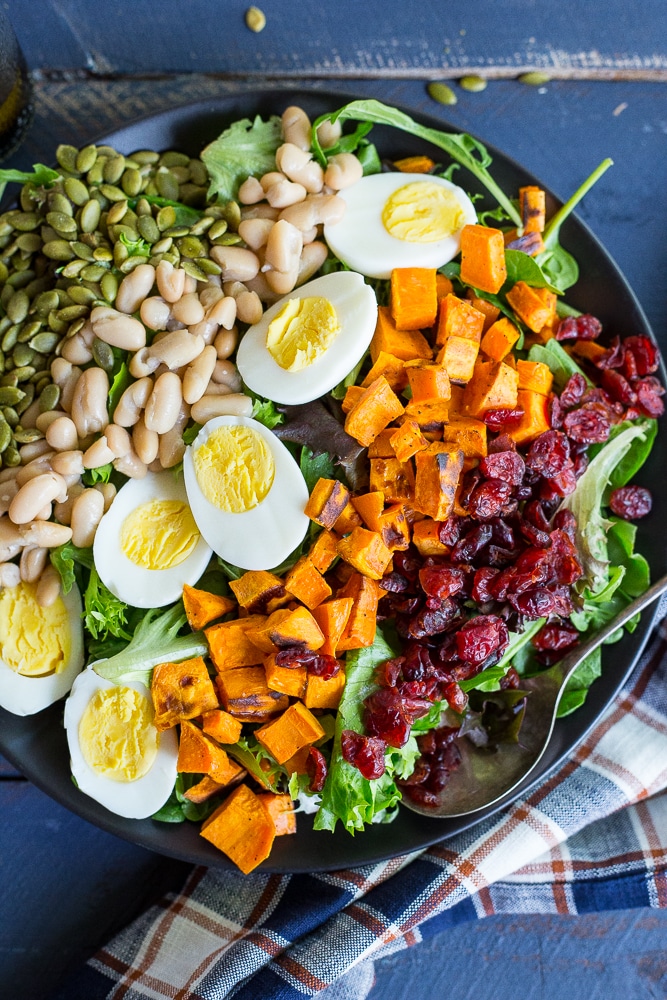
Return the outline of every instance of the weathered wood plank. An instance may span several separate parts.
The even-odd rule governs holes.
[[[118,0],[93,5],[87,0],[9,0],[9,13],[34,71],[85,71],[96,75],[204,72],[229,76],[354,77],[456,77],[475,71],[491,78],[512,77],[529,69],[542,69],[554,78],[667,79],[667,8],[662,0],[644,0],[640,18],[626,0],[607,0],[603,8],[589,0],[544,1],[516,0],[509,4],[490,4],[485,0],[469,0],[466,4],[429,0],[414,5],[397,0],[361,4],[352,0],[341,0],[329,10],[313,0],[288,5],[281,0],[260,0],[267,24],[261,34],[250,31],[244,21],[248,0],[228,0],[224,5],[208,0],[163,0],[158,18],[155,5]]]

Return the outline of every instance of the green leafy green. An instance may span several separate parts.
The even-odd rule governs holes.
[[[226,752],[241,765],[262,785],[269,790],[275,791],[279,783],[287,781],[287,773],[252,735],[248,737],[240,739],[237,743],[225,746]]]
[[[558,706],[557,716],[562,717],[569,714],[583,704],[586,698],[589,688],[601,674],[602,665],[601,650],[600,646],[585,658],[569,679]]]
[[[579,366],[554,338],[550,338],[545,345],[534,344],[528,352],[528,360],[544,363],[549,367],[554,377],[554,384],[557,390],[562,390],[572,374],[577,373],[583,375],[588,385],[593,385]]]
[[[113,466],[110,462],[105,465],[90,469],[86,469],[82,476],[82,482],[88,486],[92,486],[98,483],[108,483],[114,470]]]
[[[129,257],[140,256],[149,257],[151,253],[151,244],[146,241],[138,235],[137,239],[131,239],[125,232],[121,232],[119,239],[122,244],[127,248]]]
[[[220,803],[220,796],[214,796],[201,803],[193,802],[185,796],[186,792],[201,780],[202,775],[185,773],[178,773],[174,788],[168,800],[151,818],[156,821],[170,823],[179,823],[187,820],[195,822],[201,822],[207,818]]]
[[[351,120],[393,126],[432,143],[449,154],[451,158],[465,167],[482,183],[504,209],[507,214],[517,225],[521,225],[521,218],[515,206],[498,185],[488,171],[492,159],[484,145],[466,133],[449,133],[420,125],[405,113],[375,100],[358,100],[350,102],[335,112],[323,115],[314,122],[312,132],[312,148],[315,156],[322,165],[326,165],[326,153],[322,149],[317,137],[317,128],[326,120],[333,122]]]
[[[621,567],[625,570],[622,582],[622,591],[631,599],[644,593],[648,588],[650,581],[650,572],[647,560],[643,555],[634,551],[637,526],[619,518],[611,518],[611,524],[607,533],[608,553],[611,565]]]
[[[625,485],[633,479],[646,460],[653,446],[658,428],[657,421],[649,418],[642,418],[641,423],[645,431],[644,438],[635,442],[632,448],[627,451],[614,468],[611,473],[608,485],[602,502],[607,503],[612,491]],[[636,425],[637,421],[630,422],[625,421],[612,427],[609,440],[612,440],[630,426]],[[592,445],[589,449],[589,456],[593,459],[603,446],[599,445]]]
[[[59,172],[43,164],[38,163],[33,165],[33,172],[26,172],[15,169],[0,169],[0,198],[7,183],[32,184],[37,187],[41,186],[47,188],[52,186],[60,177]]]
[[[518,281],[522,281],[532,287],[544,287],[558,294],[562,293],[556,285],[552,284],[545,272],[540,265],[534,258],[519,250],[505,249],[505,256],[507,275],[507,284],[508,288],[512,286]]]
[[[83,567],[89,570],[93,567],[93,557],[91,548],[78,548],[70,541],[50,551],[50,561],[60,574],[63,593],[68,594],[75,582],[81,587],[81,577],[77,575],[76,566]]]
[[[364,364],[368,356],[366,351],[355,367],[346,375],[344,379],[335,386],[331,391],[331,396],[338,400],[342,400],[346,396],[347,388],[351,385],[355,385]]]
[[[208,646],[201,632],[179,635],[187,620],[180,602],[167,609],[150,609],[141,619],[128,645],[118,653],[94,664],[94,669],[100,676],[113,681],[130,676],[148,684],[152,668],[158,663],[172,660],[177,661],[208,654]]]
[[[124,639],[130,639],[130,635],[126,629],[128,605],[111,593],[101,580],[96,569],[93,564],[90,571],[90,575],[84,596],[84,622],[89,633],[96,639],[105,639],[110,635]]]
[[[204,212],[180,202],[156,195],[149,195],[142,192],[141,199],[159,207],[173,207],[175,210],[175,215],[174,226],[193,226],[201,217]],[[138,199],[128,199],[128,203],[131,208],[136,208]]]
[[[126,363],[123,360],[114,375],[111,384],[108,395],[108,410],[111,419],[121,396],[134,380],[130,373]]]
[[[284,416],[277,408],[273,401],[256,396],[254,396],[253,407],[251,414],[252,418],[261,423],[270,430],[284,422]]]
[[[251,175],[258,176],[275,169],[275,154],[282,141],[282,129],[280,117],[274,116],[264,122],[259,115],[252,121],[246,118],[235,122],[216,139],[203,149],[201,156],[210,178],[208,193],[209,200],[216,199],[221,202],[235,198],[240,184]]]

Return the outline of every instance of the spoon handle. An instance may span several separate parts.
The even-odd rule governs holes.
[[[594,635],[584,643],[576,647],[559,661],[558,666],[564,683],[574,671],[588,655],[600,646],[607,638],[667,591],[667,574],[659,579],[641,595],[630,602],[622,611],[606,624]]]

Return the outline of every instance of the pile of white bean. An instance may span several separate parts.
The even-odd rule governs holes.
[[[49,560],[49,550],[71,540],[76,547],[90,547],[101,518],[115,498],[115,487],[108,482],[86,487],[81,480],[85,472],[111,463],[116,471],[132,479],[179,464],[185,451],[183,432],[190,421],[201,424],[218,415],[249,415],[253,409],[232,359],[239,337],[237,322],[250,326],[260,320],[264,307],[315,275],[328,255],[326,244],[318,238],[322,225],[341,218],[345,202],[334,193],[361,178],[362,166],[353,154],[343,153],[331,158],[325,171],[309,154],[311,123],[302,108],[290,107],[282,115],[284,142],[276,153],[276,170],[246,181],[239,190],[241,220],[237,231],[244,245],[213,246],[209,254],[222,271],[201,282],[166,260],[137,265],[120,282],[113,306],[96,305],[81,327],[63,341],[51,368],[51,378],[61,391],[57,409],[42,413],[36,400],[22,416],[22,427],[34,427],[44,436],[20,447],[21,465],[0,469],[0,586],[15,586],[20,580],[37,583],[37,601],[50,606],[60,593],[60,576]],[[109,414],[109,374],[93,360],[95,343],[125,351],[131,381]],[[341,130],[329,127],[318,134],[324,147],[335,143]]]

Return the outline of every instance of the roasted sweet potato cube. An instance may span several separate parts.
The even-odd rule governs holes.
[[[392,390],[396,393],[401,392],[407,384],[407,374],[405,370],[405,361],[382,350],[361,384],[361,388],[367,388],[381,375],[385,377]]]
[[[264,615],[251,615],[247,617],[213,625],[204,631],[209,644],[211,658],[218,672],[239,667],[251,666],[261,663],[262,656],[258,649],[247,637],[247,630],[260,626],[266,620]]]
[[[286,575],[285,580],[285,585],[289,593],[311,610],[315,608],[330,596],[332,592],[330,587],[320,572],[313,564],[308,556],[302,556]]]
[[[183,793],[185,798],[196,804],[200,804],[207,801],[216,794],[222,791],[229,786],[216,781],[208,775],[204,775],[202,779]]]
[[[518,373],[504,362],[479,362],[475,369],[474,377],[466,387],[464,398],[464,407],[466,415],[480,419],[487,409],[505,408],[517,408]]]
[[[453,293],[453,283],[447,276],[438,271],[436,274],[436,291],[438,300],[438,304],[446,295]]]
[[[293,801],[288,793],[283,794],[260,792],[258,797],[274,823],[276,836],[296,834],[297,824]]]
[[[425,434],[430,434],[441,431],[442,425],[449,420],[449,400],[439,399],[428,401],[419,402],[412,400],[406,405],[405,417],[416,420],[421,431]]]
[[[335,522],[333,528],[336,535],[341,536],[349,534],[353,529],[361,524],[361,520],[357,512],[352,503],[349,503],[344,509]]]
[[[540,233],[544,231],[546,215],[546,198],[544,190],[535,185],[527,185],[519,188],[519,210],[522,220],[524,233],[536,232]]]
[[[507,300],[516,314],[529,329],[538,333],[543,327],[549,324],[555,310],[555,295],[546,289],[533,288],[523,281],[518,281],[507,294]]]
[[[544,395],[548,395],[551,390],[553,382],[553,375],[549,367],[545,363],[518,359],[517,362],[518,384],[518,388],[522,390],[530,390],[538,392]]]
[[[416,474],[414,506],[419,511],[436,520],[445,520],[452,511],[455,492],[463,466],[464,454],[455,444],[433,442],[429,447],[415,456]]]
[[[288,666],[281,666],[276,663],[276,656],[274,652],[264,659],[264,666],[267,684],[270,689],[292,697],[301,698],[305,695],[307,675],[305,666],[292,667]]]
[[[350,496],[349,490],[337,480],[320,478],[313,489],[305,508],[305,512],[308,517],[325,528],[331,529],[342,512],[348,504]]]
[[[451,395],[451,390],[449,378],[446,368],[442,365],[435,362],[419,359],[406,363],[405,369],[407,373],[412,396],[413,403],[429,402],[436,400],[448,400]]]
[[[325,731],[310,710],[302,702],[296,701],[279,716],[255,731],[255,736],[260,743],[274,758],[278,763],[282,763],[291,757],[304,746],[311,745],[325,735]]]
[[[511,351],[520,336],[520,330],[506,317],[502,317],[492,324],[482,338],[480,346],[481,351],[494,361],[502,361]]]
[[[510,429],[508,433],[519,446],[531,442],[542,433],[550,428],[548,408],[548,397],[534,390],[518,390],[518,398],[517,405],[523,412],[523,417],[518,425]]]
[[[290,777],[293,773],[302,774],[308,774],[308,761],[310,754],[310,747],[306,746],[294,754],[292,758],[284,762],[283,766]]]
[[[202,714],[202,727],[204,732],[221,744],[234,744],[239,740],[242,730],[242,723],[220,708]]]
[[[305,704],[308,708],[327,709],[337,709],[340,703],[346,679],[344,671],[340,670],[334,677],[326,679],[312,674],[308,675],[306,694],[304,698]]]
[[[449,550],[447,546],[439,540],[439,523],[430,518],[425,518],[413,524],[412,535],[412,539],[413,543],[422,557],[446,555]]]
[[[287,707],[289,703],[286,695],[269,689],[263,665],[226,670],[215,679],[224,709],[240,721],[264,722]]]
[[[183,584],[183,602],[186,615],[190,627],[196,631],[203,628],[212,621],[229,613],[236,608],[236,602],[231,598],[215,594]]]
[[[402,462],[395,458],[370,458],[370,476],[369,481],[370,491],[382,491],[387,502],[398,502],[411,500],[414,494],[414,471],[410,462]]]
[[[273,612],[265,619],[247,630],[246,634],[249,641],[265,654],[269,654],[275,651],[275,645],[271,637],[281,622],[290,617],[292,610],[288,608],[280,608]]]
[[[364,388],[359,385],[349,385],[341,402],[341,409],[346,414],[350,412],[363,394]]]
[[[364,389],[363,393],[346,416],[344,427],[345,431],[357,440],[362,446],[367,447],[387,425],[403,413],[403,406],[384,376],[379,376],[368,388]]]
[[[479,290],[494,294],[498,292],[507,278],[504,238],[501,230],[475,224],[464,225],[461,231],[461,281]]]
[[[200,834],[224,853],[237,865],[244,874],[248,874],[269,856],[275,836],[275,823],[257,795],[245,785],[239,785],[215,811],[202,823]]]
[[[484,458],[487,453],[487,427],[482,421],[471,417],[460,417],[443,426],[443,441],[457,444],[463,452],[466,458]]]
[[[321,573],[325,573],[331,566],[334,561],[337,557],[337,537],[332,531],[324,529],[319,534],[315,540],[308,553],[308,557],[317,570]]]
[[[337,646],[337,655],[347,650],[360,648],[372,645],[375,636],[378,602],[383,592],[376,581],[357,572],[353,572],[345,585],[337,594],[337,599],[352,597],[353,603],[347,623]]]
[[[468,289],[466,293],[466,297],[473,307],[483,314],[484,320],[483,333],[485,333],[501,314],[499,308],[486,299],[477,297],[472,289]]]
[[[379,306],[378,311],[378,318],[375,332],[370,345],[370,352],[373,365],[378,360],[379,354],[383,351],[405,361],[416,357],[431,358],[433,353],[426,339],[419,330],[398,330],[391,315],[390,308],[386,306]]]
[[[434,268],[408,267],[392,269],[390,280],[390,305],[392,317],[398,330],[419,330],[430,327],[435,323],[438,306],[436,282],[436,272]]]
[[[437,345],[444,345],[449,337],[457,337],[473,341],[474,343],[479,344],[481,338],[485,317],[466,299],[462,299],[452,294],[450,294],[440,301],[438,315],[438,325],[436,339]]]
[[[361,573],[373,579],[380,580],[385,573],[392,556],[390,551],[385,544],[380,534],[362,527],[354,528],[350,535],[342,539],[338,544],[338,550],[341,557]]]
[[[354,602],[352,597],[338,597],[323,603],[313,610],[313,614],[326,639],[320,649],[321,653],[335,656],[339,642],[349,619]],[[305,668],[304,670],[304,686],[306,679]]]
[[[414,155],[399,159],[394,161],[394,167],[401,172],[410,173],[430,173],[436,165],[434,161],[429,157],[424,155]]]
[[[385,503],[384,495],[382,491],[374,491],[361,494],[352,498],[352,503],[360,515],[363,522],[371,531],[378,531],[379,518],[384,509]]]
[[[608,350],[602,345],[594,341],[580,341],[574,341],[571,345],[565,346],[566,351],[577,358],[581,358],[594,363]]]
[[[451,398],[449,401],[449,420],[457,419],[464,415],[464,398],[465,386],[462,385],[452,384],[451,389],[452,393]]]
[[[393,431],[390,440],[396,456],[402,462],[407,462],[414,454],[427,446],[428,442],[422,433],[417,419],[406,415],[406,419]]]
[[[305,607],[297,607],[288,611],[287,615],[275,619],[271,616],[267,636],[277,649],[289,647],[299,647],[314,650],[319,649],[325,639],[311,612]]]
[[[207,711],[217,708],[220,703],[203,658],[198,656],[177,663],[167,662],[156,665],[153,671],[151,683],[151,693],[155,712],[154,723],[158,730],[162,731],[172,727],[184,720],[189,720]]]
[[[263,570],[249,570],[236,580],[230,580],[229,585],[236,597],[239,605],[249,612],[265,612],[269,603],[277,599],[286,598],[284,582],[273,573]]]
[[[226,751],[191,722],[183,721],[180,728],[178,760],[177,761],[177,771],[183,773],[207,774],[222,786],[226,785],[239,777],[242,771],[242,767],[229,757]]]
[[[479,353],[479,344],[473,340],[456,336],[449,336],[438,353],[436,360],[445,367],[451,381],[465,384],[472,378],[476,361]]]
[[[388,427],[380,433],[368,447],[368,458],[391,458],[395,457],[394,449],[391,444],[391,439],[394,429],[393,427]]]
[[[410,542],[410,527],[404,504],[397,503],[387,507],[379,517],[377,529],[384,543],[391,552],[408,549]]]

